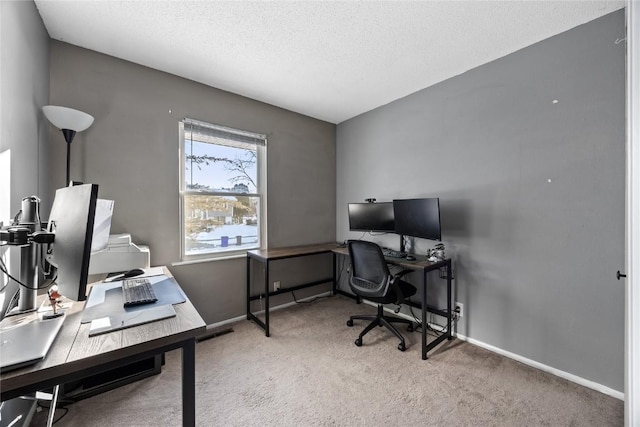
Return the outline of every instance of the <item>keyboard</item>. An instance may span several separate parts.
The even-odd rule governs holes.
[[[149,280],[145,278],[124,279],[122,286],[123,296],[123,303],[124,307],[136,306],[136,305],[153,303],[157,301],[157,297]]]
[[[381,248],[382,252],[385,257],[398,258],[402,258],[406,257],[407,254],[403,252],[396,251],[388,248]]]

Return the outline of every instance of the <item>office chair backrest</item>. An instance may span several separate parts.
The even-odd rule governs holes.
[[[371,242],[356,240],[349,240],[348,245],[352,266],[352,272],[349,283],[352,291],[358,295],[365,297],[382,297],[386,295],[388,290],[389,285],[393,277],[390,273],[385,259],[380,248],[377,244]]]

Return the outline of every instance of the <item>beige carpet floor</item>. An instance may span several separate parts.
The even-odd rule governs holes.
[[[246,320],[230,326],[233,332],[198,343],[196,348],[197,426],[573,426],[618,426],[623,424],[624,402],[535,369],[459,340],[444,342],[425,362],[420,359],[420,333],[404,333],[409,347],[405,353],[397,350],[398,340],[382,328],[377,328],[366,336],[362,348],[352,343],[365,325],[361,321],[352,328],[345,326],[349,315],[376,311],[371,305],[358,305],[344,297],[334,297],[271,312],[271,337],[267,339],[261,329]],[[180,382],[180,353],[175,351],[168,354],[161,374],[70,405],[69,411],[56,426],[177,426],[181,424]],[[44,425],[44,414],[40,413],[32,425]]]

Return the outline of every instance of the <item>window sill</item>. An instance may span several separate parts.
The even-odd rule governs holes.
[[[170,265],[172,266],[182,266],[187,265],[204,263],[222,261],[238,259],[246,258],[246,252],[242,252],[244,253],[239,253],[222,256],[211,258],[204,258],[187,260],[175,262]]]

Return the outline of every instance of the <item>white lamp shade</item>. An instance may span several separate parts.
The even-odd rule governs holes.
[[[42,107],[44,114],[53,125],[62,130],[65,129],[72,130],[78,132],[86,130],[94,122],[94,117],[81,111],[66,107],[49,105]]]

